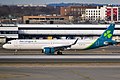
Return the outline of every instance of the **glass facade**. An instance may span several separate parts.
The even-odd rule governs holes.
[[[0,34],[18,34],[18,31],[0,31]]]

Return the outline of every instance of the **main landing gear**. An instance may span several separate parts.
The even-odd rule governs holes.
[[[62,53],[63,52],[59,51],[58,50],[57,55],[62,55]]]

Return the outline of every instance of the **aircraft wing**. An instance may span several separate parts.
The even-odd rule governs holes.
[[[64,45],[51,47],[44,47],[44,53],[47,54],[54,54],[54,52],[58,51],[62,51],[68,49],[70,49],[72,45],[75,45],[77,43],[78,39],[79,38],[77,38],[74,43],[73,43],[69,45]]]
[[[69,45],[56,46],[53,47],[56,51],[69,49],[71,48],[71,46],[76,44],[78,40],[78,38],[77,38],[74,43],[73,43]]]

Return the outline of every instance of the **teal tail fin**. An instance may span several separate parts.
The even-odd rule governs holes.
[[[115,44],[115,41],[112,40],[113,32],[114,32],[115,24],[113,23],[111,23],[109,27],[103,32],[99,38],[88,47],[85,49],[91,49],[105,46],[112,44]]]
[[[112,38],[115,26],[115,24],[111,23],[110,25],[103,33],[100,37],[100,38],[106,40],[104,41],[108,40],[111,40]]]

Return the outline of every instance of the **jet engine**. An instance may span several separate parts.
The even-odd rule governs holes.
[[[43,53],[47,54],[48,55],[53,55],[55,53],[55,49],[52,47],[46,47],[43,49]]]

